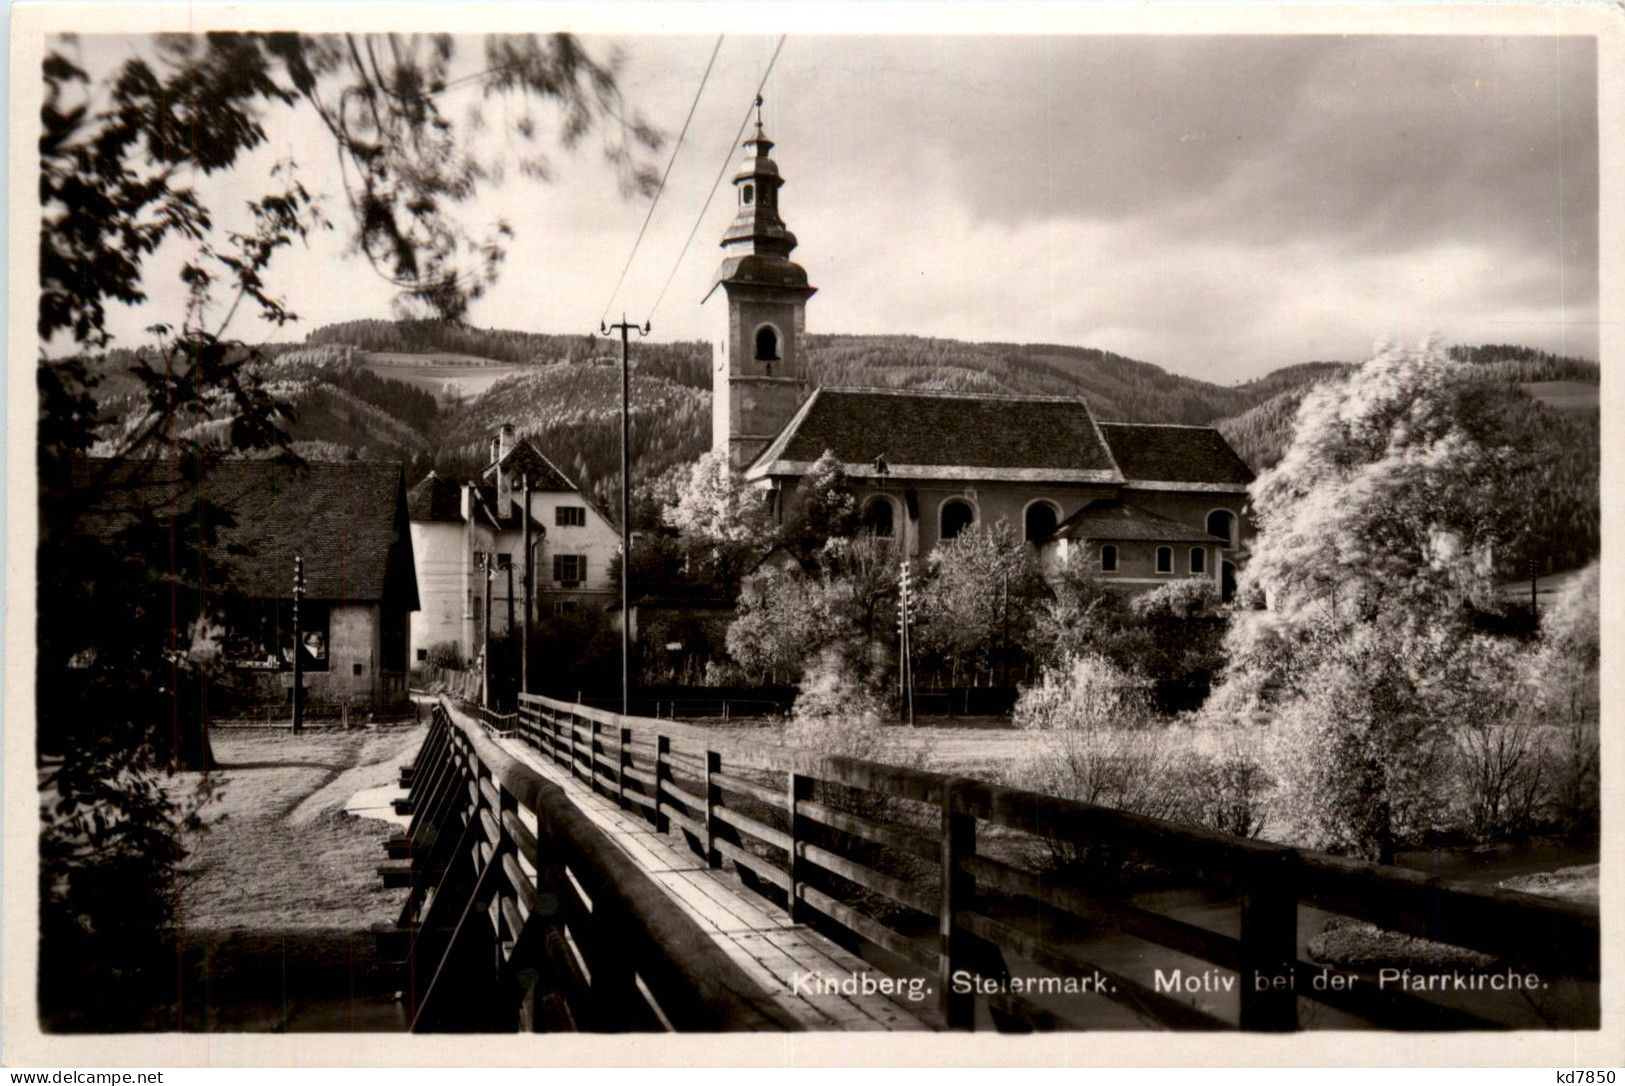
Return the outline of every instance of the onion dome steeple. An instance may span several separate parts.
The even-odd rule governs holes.
[[[774,145],[764,132],[761,115],[762,99],[759,94],[755,101],[757,113],[754,132],[743,144],[745,156],[732,181],[736,191],[737,214],[720,241],[725,257],[713,285],[729,281],[802,289],[811,294],[805,271],[788,258],[798,241],[780,216],[778,195],[784,181],[770,153]]]
[[[763,255],[787,257],[798,242],[778,214],[778,189],[784,184],[776,164],[769,155],[774,144],[764,133],[761,115],[762,97],[756,97],[757,115],[754,134],[744,142],[745,160],[732,179],[736,192],[737,214],[721,243],[726,252],[748,251]]]

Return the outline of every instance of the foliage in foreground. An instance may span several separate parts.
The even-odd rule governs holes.
[[[208,699],[219,678],[218,631],[208,624],[230,591],[218,565],[213,528],[227,515],[202,497],[208,468],[226,455],[274,455],[290,461],[289,410],[255,368],[260,356],[226,333],[239,308],[280,327],[296,317],[268,285],[267,272],[278,252],[331,225],[289,161],[263,172],[233,209],[209,206],[195,179],[230,171],[265,143],[268,112],[303,108],[319,119],[348,170],[349,235],[357,250],[409,300],[454,318],[489,285],[503,260],[507,226],[474,239],[453,213],[491,180],[494,165],[441,108],[458,42],[450,35],[389,37],[219,33],[132,39],[115,68],[98,80],[80,66],[73,37],[49,41],[42,67],[38,337],[40,531],[37,727],[41,754],[41,1016],[48,1029],[130,1029],[172,1023],[177,874],[191,805],[172,796],[165,772],[177,765],[208,769]],[[631,159],[631,144],[653,145],[654,133],[624,114],[611,72],[567,36],[489,39],[478,89],[486,96],[559,105],[565,142],[577,141],[613,112],[606,151],[636,185],[651,179]],[[106,307],[149,299],[148,257],[177,240],[186,254],[175,284],[185,312],[178,324],[153,326],[156,348],[141,352],[106,390],[85,358],[110,347]],[[152,508],[150,477],[160,464],[175,475],[174,507]],[[247,223],[234,231],[215,226],[233,212]],[[353,387],[377,397],[384,390],[359,377]],[[111,427],[105,425],[114,395],[124,402]],[[534,173],[545,165],[530,154],[520,165]],[[537,126],[527,123],[517,135],[531,143]],[[91,454],[124,458],[117,467]]]

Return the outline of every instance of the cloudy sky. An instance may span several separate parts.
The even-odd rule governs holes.
[[[1208,380],[1231,382],[1302,360],[1362,358],[1375,340],[1439,332],[1451,341],[1519,343],[1596,358],[1598,345],[1596,49],[1580,37],[789,37],[766,86],[766,122],[786,184],[780,207],[802,243],[796,254],[820,290],[808,306],[808,331],[909,334],[1101,347]],[[609,298],[648,204],[624,197],[593,148],[555,154],[552,184],[513,178],[469,211],[474,222],[505,216],[517,231],[503,280],[471,313],[477,324],[554,332],[590,331],[607,308],[643,320],[675,264],[676,278],[653,317],[656,339],[709,338],[717,303],[701,306],[734,199],[725,180],[683,261],[676,259],[731,143],[777,39],[728,37],[625,286]],[[588,38],[599,52],[619,51],[628,103],[675,136],[715,43],[713,36]],[[390,290],[334,236],[286,259],[276,278],[305,324],[390,314]],[[268,154],[299,156],[309,186],[339,195],[330,154],[304,120],[275,118]],[[114,318],[120,333],[133,334],[164,308],[156,304]]]

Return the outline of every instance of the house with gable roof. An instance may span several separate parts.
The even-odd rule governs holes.
[[[616,600],[610,565],[619,551],[618,527],[528,439],[516,439],[514,427],[505,423],[491,439],[489,461],[477,479],[460,479],[432,472],[411,489],[407,499],[422,608],[411,619],[412,661],[426,662],[431,646],[452,643],[463,661],[472,662],[483,649],[489,600],[489,631],[500,637],[525,620],[527,602],[534,620],[583,608],[604,607]],[[526,572],[534,574],[528,597]]]
[[[229,460],[213,465],[198,483],[175,460],[88,460],[76,465],[80,486],[102,495],[85,519],[85,530],[111,534],[138,516],[168,516],[178,529],[203,531],[202,523],[183,519],[199,500],[219,511],[214,551],[223,579],[223,657],[247,693],[265,703],[289,698],[294,652],[299,652],[307,705],[345,705],[358,710],[396,709],[408,700],[408,620],[414,620],[419,601],[402,466],[385,462],[312,462],[295,468],[273,460]],[[292,599],[296,559],[301,560],[304,580],[295,641]]]

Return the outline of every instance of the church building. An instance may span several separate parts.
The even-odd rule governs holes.
[[[906,554],[923,558],[938,541],[1005,518],[1037,549],[1042,563],[1084,562],[1102,578],[1136,591],[1182,577],[1210,577],[1229,595],[1250,534],[1246,500],[1253,473],[1213,427],[1100,421],[1083,398],[1004,395],[907,389],[811,387],[802,350],[806,302],[815,292],[804,269],[789,257],[798,242],[780,215],[781,177],[758,110],[755,133],[744,142],[745,160],[733,178],[738,212],[721,240],[724,258],[706,301],[723,294],[713,346],[713,449],[726,449],[731,463],[746,479],[770,489],[780,522],[789,517],[798,482],[827,449],[837,455],[857,493],[864,518],[877,534],[898,539]]]

